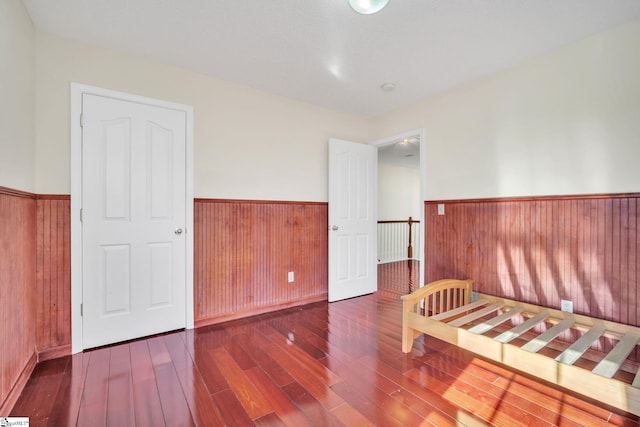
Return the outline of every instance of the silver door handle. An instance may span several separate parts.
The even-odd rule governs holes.
[[[333,225],[331,229],[334,231],[340,230],[339,229],[339,227],[335,225]]]
[[[174,232],[177,235],[181,235],[183,233],[183,229],[179,227],[175,229]]]

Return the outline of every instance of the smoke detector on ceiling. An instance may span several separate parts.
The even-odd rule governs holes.
[[[383,91],[388,92],[395,90],[395,84],[393,83],[385,83],[380,86],[380,87]]]

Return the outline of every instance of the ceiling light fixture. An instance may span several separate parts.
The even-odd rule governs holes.
[[[361,14],[373,14],[378,12],[384,8],[388,4],[389,0],[349,0],[349,3],[353,10]]]

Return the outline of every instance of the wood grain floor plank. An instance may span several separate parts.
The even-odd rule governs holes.
[[[161,402],[152,362],[147,342],[147,340],[132,342],[129,347],[131,356],[133,393],[133,401],[135,412],[135,417],[136,425],[164,425],[164,416]]]
[[[269,355],[297,381],[307,389],[309,393],[322,403],[324,407],[330,410],[343,403],[345,401],[339,396],[328,386],[324,384],[305,367],[304,364],[297,360],[288,353],[281,351],[277,351],[278,347],[273,345],[267,338],[255,334],[254,339],[264,350],[269,351]]]
[[[255,425],[259,427],[282,427],[287,425],[280,419],[276,413],[270,413],[258,419],[254,420]]]
[[[86,376],[90,357],[90,353],[78,353],[71,356],[67,356],[69,363],[67,367],[62,381],[54,402],[52,412],[48,419],[47,425],[52,426],[76,426],[80,405],[84,389]]]
[[[344,379],[344,383],[348,383],[356,393],[360,394],[361,398],[367,399],[374,405],[378,407],[388,416],[403,425],[418,425],[423,419],[420,415],[415,412],[398,400],[393,398],[378,386],[379,383],[387,384],[388,380],[374,372],[364,369],[355,369],[355,365],[340,362],[332,358],[328,362],[331,366],[333,370],[340,374]],[[354,402],[349,402],[354,406]]]
[[[32,425],[73,426],[117,424],[146,426],[177,425],[281,426],[285,425],[352,426],[383,425],[423,426],[513,426],[524,425],[595,426],[638,426],[639,418],[542,382],[432,337],[422,336],[416,339],[410,354],[401,352],[401,303],[396,292],[389,291],[332,303],[320,302],[202,328],[161,335],[118,345],[88,351],[69,357],[38,364],[11,413],[31,416]],[[593,368],[603,353],[590,349],[579,362]]]
[[[248,370],[258,365],[255,360],[246,350],[245,344],[249,339],[249,335],[243,332],[242,334],[235,335],[231,342],[226,345],[225,348],[238,366],[243,370]]]
[[[212,394],[229,388],[229,384],[213,359],[210,349],[197,347],[194,352],[193,357],[194,362],[199,368],[200,373],[210,393]]]
[[[256,331],[247,335],[247,340],[245,344],[247,350],[258,364],[274,381],[277,385],[282,387],[295,381],[293,377],[288,373],[286,369],[269,356],[265,349],[258,344],[258,340],[263,339],[263,334]]]
[[[213,326],[205,327],[197,329],[186,335],[191,337],[193,341],[192,345],[188,345],[188,348],[192,348],[196,349],[200,348],[207,349],[212,349],[222,347],[234,340],[225,327],[221,325],[215,325]]]
[[[303,387],[298,382],[292,382],[281,388],[296,405],[299,410],[310,420],[314,421],[315,425],[320,425],[328,427],[338,427],[344,425],[332,412],[328,410]]]
[[[107,426],[114,426],[135,425],[135,419],[132,380],[131,358],[128,344],[118,346],[114,346],[111,350],[109,368],[109,380],[107,404],[107,413],[106,422]]]
[[[345,380],[363,383],[365,380],[369,387],[376,387],[389,396],[398,390],[398,385],[389,379],[375,371],[361,364],[358,359],[354,359],[349,355],[335,348],[331,348],[330,355],[324,360],[324,364],[330,369]]]
[[[375,425],[402,426],[406,425],[392,416],[374,402],[358,387],[352,383],[348,382],[340,382],[331,388],[339,395],[351,406]]]
[[[514,407],[498,398],[471,386],[434,368],[425,366],[408,371],[404,375],[424,387],[428,387],[441,395],[454,404],[462,407],[488,421],[513,426],[552,426],[552,424],[540,419],[533,415]]]
[[[416,413],[422,417],[424,424],[428,423],[435,426],[442,427],[453,427],[461,424],[452,417],[448,416],[436,409],[402,387],[400,387],[389,396]],[[478,421],[477,425],[483,425],[485,424]],[[465,423],[462,425],[470,425]]]
[[[544,412],[549,421],[561,422],[565,425],[573,424],[594,426],[606,425],[610,413],[606,412],[596,416],[582,411],[567,403],[562,392],[554,396],[549,393],[542,393],[531,386],[524,385],[523,381],[528,381],[527,385],[535,382],[503,368],[503,376],[496,377],[495,365],[476,357],[464,351],[450,351],[442,355],[443,361],[438,361],[434,357],[434,362],[439,368],[463,379],[467,378],[471,381],[477,381],[476,377],[481,379],[485,382],[476,384],[481,387],[506,401],[517,402],[513,399],[523,399],[516,404],[523,408],[529,407],[534,411],[539,411],[538,416]],[[536,405],[531,407],[529,403]],[[605,414],[608,418],[602,418]],[[455,355],[450,359],[453,352]]]
[[[188,405],[193,419],[197,426],[212,426],[223,425],[219,410],[215,404],[207,387],[204,381],[192,359],[190,353],[185,346],[180,334],[171,334],[164,337],[169,352]]]
[[[294,336],[292,340],[277,334],[269,336],[272,345],[268,347],[275,352],[281,352],[289,355],[301,364],[314,376],[326,385],[331,386],[341,381],[340,377],[336,375],[319,362],[313,357],[299,347],[298,347]]]
[[[165,423],[167,425],[175,425],[196,426],[193,419],[170,355],[162,337],[160,336],[148,339],[149,350],[154,370],[154,373],[162,405]]]
[[[220,411],[220,415],[225,425],[235,427],[253,426],[254,424],[251,418],[247,413],[245,409],[234,393],[231,389],[226,389],[211,395]]]
[[[24,399],[19,399],[14,406],[10,415],[28,417],[35,421],[48,419],[54,408],[53,406],[56,396],[63,381],[64,375],[69,362],[69,357],[60,359],[47,361],[37,365],[31,377],[34,380],[28,382],[23,391]]]
[[[360,412],[356,409],[347,403],[342,403],[331,411],[336,417],[343,422],[345,426],[375,427],[377,425],[372,422]]]
[[[440,357],[432,358],[429,362],[430,366],[440,370],[444,373],[456,378],[457,381],[462,381],[467,385],[483,391],[491,395],[500,400],[501,404],[509,404],[518,409],[551,424],[560,424],[568,426],[574,426],[585,425],[564,417],[559,413],[548,406],[543,406],[524,396],[512,393],[510,389],[505,389],[500,387],[472,374],[466,365],[453,358],[446,355],[441,355]],[[597,425],[596,420],[592,420],[591,426],[595,427]]]
[[[287,340],[295,343],[296,346],[315,359],[319,359],[325,357],[325,353],[307,341],[306,338],[312,333],[298,323],[300,316],[295,315],[289,320],[284,321],[281,319],[270,321],[271,326],[283,336]]]
[[[296,406],[291,400],[267,375],[260,367],[255,367],[245,372],[255,386],[269,402],[271,406],[280,419],[285,425],[293,427],[302,426],[310,426],[318,425],[317,420],[313,421],[306,418],[303,413],[299,412]]]
[[[466,354],[465,357],[474,359],[473,365],[479,366],[483,369],[499,375],[499,377],[494,383],[506,389],[514,390],[521,386],[524,392],[528,392],[529,395],[536,394],[547,403],[552,402],[551,405],[556,406],[560,402],[563,413],[574,413],[571,418],[579,421],[586,416],[586,420],[593,418],[597,420],[609,420],[610,424],[612,419],[620,417],[623,421],[620,425],[624,425],[626,417],[619,414],[613,413],[607,408],[595,404],[589,401],[576,396],[575,393],[568,393],[556,387],[551,387],[540,381],[518,373],[505,367],[477,357],[472,353],[467,352],[454,346],[446,352],[458,351],[461,354]],[[632,421],[637,424],[635,416]],[[592,421],[584,421],[587,424]]]
[[[91,425],[95,426],[106,425],[106,420],[109,370],[110,356],[111,348],[104,348],[91,351],[85,382],[85,386],[84,391],[80,405],[78,417],[78,425]]]
[[[370,356],[367,356],[359,360],[362,364],[390,379],[396,383],[402,388],[431,407],[433,411],[438,411],[455,420],[462,416],[466,418],[475,419],[480,422],[485,421],[489,419],[484,419],[470,411],[454,404],[437,392],[428,387],[424,387],[419,383],[412,380],[399,371],[380,361]]]
[[[213,359],[218,365],[220,370],[251,419],[256,419],[273,412],[273,409],[265,397],[259,392],[251,381],[227,351],[225,348],[218,348],[211,351]]]

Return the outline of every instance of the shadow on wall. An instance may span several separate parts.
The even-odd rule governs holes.
[[[562,300],[573,301],[574,312],[617,322],[640,326],[638,276],[640,237],[638,233],[640,194],[622,195],[500,199],[446,202],[446,216],[437,216],[437,202],[428,202],[425,206],[426,240],[425,249],[425,272],[426,282],[448,277],[474,279],[476,291],[558,309]],[[611,348],[611,342],[602,342],[602,351]],[[636,359],[640,360],[640,352],[636,351]]]

